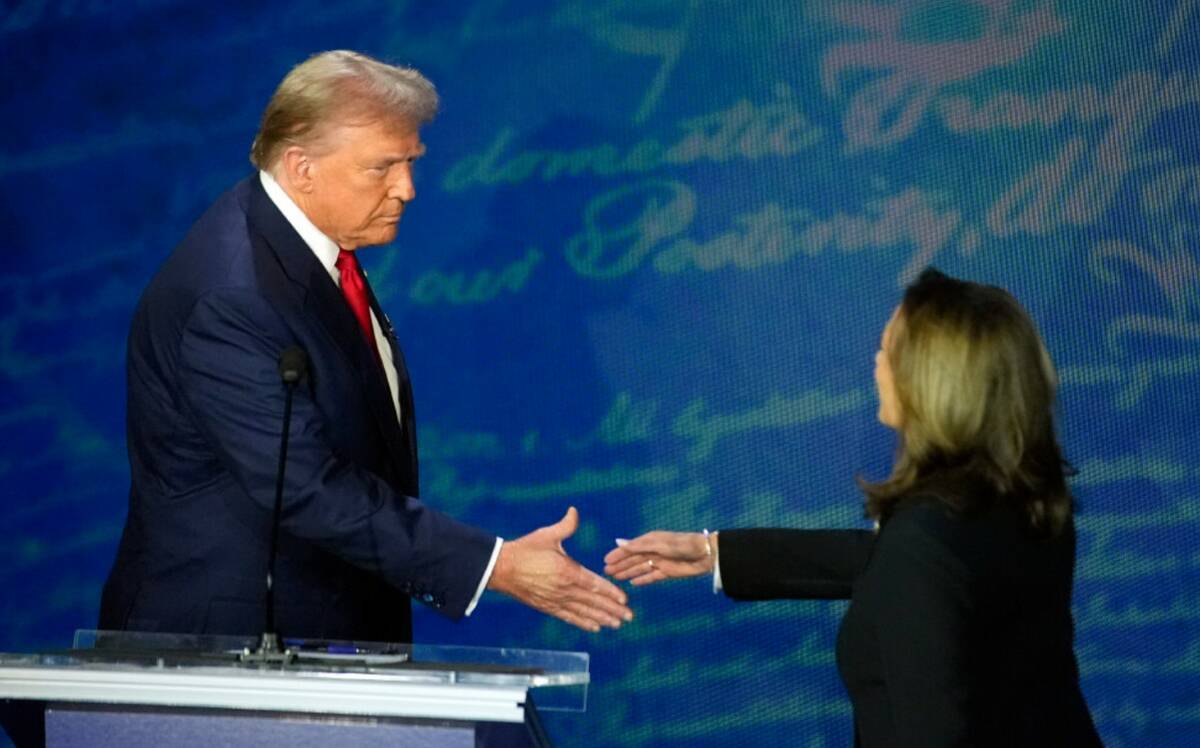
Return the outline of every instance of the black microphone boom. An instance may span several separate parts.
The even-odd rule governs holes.
[[[266,579],[265,616],[265,626],[257,652],[243,651],[242,661],[261,662],[290,662],[294,656],[290,650],[281,650],[277,631],[275,627],[274,574],[277,551],[288,443],[294,390],[307,374],[308,358],[305,350],[296,344],[283,350],[279,356],[278,369],[285,391],[285,400],[279,458]]]

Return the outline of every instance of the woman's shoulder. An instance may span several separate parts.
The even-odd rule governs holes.
[[[1012,496],[1000,494],[990,481],[971,470],[961,469],[937,470],[919,481],[905,494],[894,502],[891,515],[905,515],[905,521],[917,523],[932,530],[955,531],[981,530],[993,526],[1011,528],[1025,525],[1022,503]]]
[[[952,546],[955,538],[968,530],[964,523],[965,518],[937,496],[927,495],[914,495],[897,502],[887,518],[880,526],[880,543],[902,543],[906,545],[918,544],[935,548]]]
[[[897,501],[887,523],[911,530],[920,530],[936,536],[999,532],[1005,534],[1016,532],[1024,534],[1028,524],[1020,507],[1017,503],[983,490],[976,496],[947,495],[943,492],[929,491],[917,491]]]
[[[965,510],[958,504],[951,504],[937,494],[915,494],[897,503],[882,533],[891,544],[905,547],[905,555],[920,554],[942,558],[973,575],[1010,574],[1012,564],[1022,565],[1025,561],[1034,562],[1059,543],[1053,542],[1048,544],[1031,529],[1021,507],[1002,498]]]

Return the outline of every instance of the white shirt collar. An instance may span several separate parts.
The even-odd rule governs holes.
[[[336,243],[318,229],[268,172],[260,169],[259,178],[268,197],[315,255],[335,283],[340,283],[340,273],[336,267],[340,249]]]

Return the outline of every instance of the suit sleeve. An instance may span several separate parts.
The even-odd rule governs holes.
[[[938,538],[949,524],[939,508],[926,506],[897,513],[883,530],[871,565],[879,570],[880,593],[876,630],[881,650],[889,709],[896,731],[897,745],[907,748],[940,748],[972,745],[968,715],[973,694],[968,647],[969,586],[965,567]]]
[[[738,600],[793,599],[849,599],[854,581],[863,570],[876,535],[870,531],[840,530],[745,529],[721,531],[719,561],[722,586],[728,596]]]
[[[386,481],[336,453],[325,433],[325,421],[337,413],[322,413],[304,385],[295,388],[289,438],[281,531],[313,543],[354,565],[378,575],[402,592],[425,591],[422,599],[453,619],[463,615],[489,562],[497,538],[428,507],[417,499],[396,493]],[[208,293],[195,304],[183,329],[177,361],[181,399],[245,495],[227,497],[227,501],[246,503],[247,496],[258,511],[270,513],[273,507],[285,397],[278,370],[278,355],[295,341],[279,314],[259,295],[242,289],[224,289]]]

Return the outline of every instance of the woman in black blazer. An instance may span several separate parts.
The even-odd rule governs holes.
[[[960,281],[929,269],[910,287],[884,331],[875,369],[880,421],[897,431],[900,444],[891,476],[876,484],[860,482],[876,531],[755,529],[697,533],[653,532],[620,544],[605,558],[607,573],[637,585],[712,572],[724,593],[739,600],[790,598],[851,599],[836,642],[837,664],[853,705],[857,746],[862,748],[968,746],[1072,747],[1101,745],[1079,686],[1070,606],[1075,550],[1072,504],[1053,427],[1054,369],[1032,321],[1012,296],[998,288]]]

